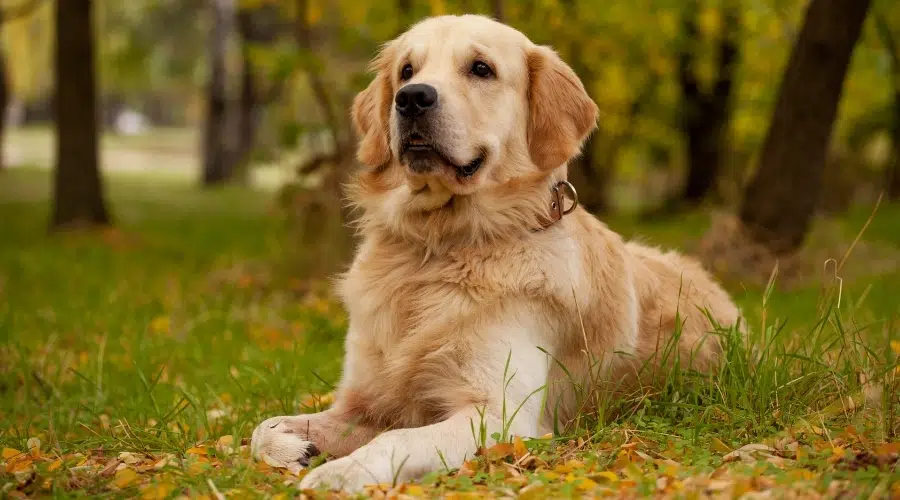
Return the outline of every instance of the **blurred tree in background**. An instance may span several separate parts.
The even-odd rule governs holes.
[[[364,70],[379,45],[424,16],[468,12],[489,14],[525,32],[535,42],[554,46],[582,78],[601,111],[599,129],[569,169],[585,206],[595,212],[629,212],[668,216],[688,207],[717,206],[732,210],[773,253],[790,252],[802,242],[810,219],[818,211],[842,210],[854,203],[871,202],[882,192],[900,198],[900,6],[893,0],[857,0],[634,0],[626,3],[591,0],[396,0],[384,2],[349,0],[131,0],[93,2],[98,131],[108,136],[147,138],[141,144],[159,154],[187,154],[202,185],[247,184],[276,171],[285,215],[297,230],[300,245],[321,248],[325,258],[309,257],[297,267],[331,270],[351,241],[339,186],[355,167],[348,109],[353,97],[373,77]],[[79,203],[92,206],[90,219],[101,220],[102,183],[91,181],[89,114],[71,122],[63,122],[63,100],[87,75],[52,77],[54,36],[72,31],[76,16],[59,25],[53,13],[60,0],[0,0],[5,64],[0,64],[0,103],[5,99],[6,123],[29,129],[45,126],[57,115],[59,144],[80,144],[77,154],[59,164],[60,187],[84,184]],[[103,160],[105,168],[122,168],[121,163]],[[170,162],[161,160],[152,168],[167,169]],[[837,17],[830,21],[817,14],[825,11]],[[66,172],[82,172],[71,183]]]
[[[54,206],[52,221],[53,227],[65,227],[85,225],[106,225],[111,221],[104,200],[103,186],[99,172],[97,115],[98,109],[96,95],[93,7],[93,0],[63,0],[55,3],[56,42],[55,47],[55,103],[56,161],[54,189]]]
[[[806,234],[819,198],[828,146],[850,59],[860,34],[869,6],[869,0],[812,0],[783,77],[775,110],[754,177],[750,182],[740,210],[741,220],[756,241],[763,243],[777,253],[788,253],[800,247]]]
[[[896,200],[900,199],[900,42],[895,35],[897,31],[896,24],[892,24],[890,13],[887,8],[876,10],[875,15],[876,28],[889,62],[892,101],[889,107],[891,116],[889,120],[890,140],[893,148],[891,154],[892,156],[885,171],[887,191],[890,198]]]

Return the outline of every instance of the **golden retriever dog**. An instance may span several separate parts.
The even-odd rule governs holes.
[[[327,487],[358,491],[366,484],[413,480],[431,471],[458,467],[479,448],[472,428],[524,437],[542,436],[553,428],[553,418],[565,421],[585,410],[572,385],[636,380],[641,366],[657,364],[662,347],[674,344],[682,367],[711,371],[721,351],[712,322],[729,326],[739,318],[735,305],[698,263],[676,254],[629,243],[574,203],[574,193],[566,182],[567,162],[578,154],[587,136],[595,129],[598,110],[574,72],[549,48],[535,44],[517,30],[479,15],[429,17],[384,46],[372,64],[375,80],[354,99],[351,119],[360,137],[357,159],[365,166],[351,184],[350,195],[360,214],[361,242],[351,267],[339,280],[338,291],[350,315],[343,371],[332,408],[320,413],[269,418],[254,430],[250,447],[255,458],[298,472],[320,451],[336,458],[314,468],[301,480],[301,488]]]

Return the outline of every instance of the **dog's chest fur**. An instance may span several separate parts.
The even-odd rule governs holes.
[[[499,321],[508,321],[510,303],[553,303],[548,298],[559,292],[550,287],[558,280],[549,277],[565,272],[556,253],[534,242],[496,246],[487,251],[474,249],[426,258],[423,253],[402,244],[368,241],[363,244],[353,265],[341,283],[340,290],[350,313],[350,328],[347,341],[347,361],[342,389],[349,391],[348,399],[355,402],[352,409],[381,424],[405,427],[423,425],[439,420],[449,411],[462,405],[482,402],[485,398],[483,383],[472,379],[479,376],[476,366],[486,357],[485,346],[492,342],[488,330]]]

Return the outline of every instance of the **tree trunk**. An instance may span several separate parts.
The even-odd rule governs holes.
[[[54,208],[51,223],[53,227],[107,225],[110,220],[104,201],[103,186],[99,171],[97,94],[95,79],[95,60],[92,19],[92,0],[62,0],[54,2],[55,10],[56,41],[55,48],[56,167],[54,189]]]
[[[876,29],[888,55],[891,68],[891,75],[893,102],[893,114],[891,123],[890,134],[892,145],[892,154],[886,169],[886,189],[889,200],[900,200],[900,50],[890,25],[884,13],[876,11],[875,16],[875,23]]]
[[[244,180],[248,178],[250,165],[256,143],[257,133],[261,117],[261,106],[256,81],[256,73],[249,58],[245,55],[242,62],[243,66],[240,85],[241,85],[237,114],[237,145],[233,160],[233,167],[236,171],[236,176]]]
[[[568,178],[576,187],[579,197],[579,203],[593,214],[601,214],[607,212],[609,207],[606,189],[609,181],[609,170],[603,167],[597,168],[596,139],[597,135],[593,134],[582,147],[582,155],[568,164]]]
[[[723,161],[728,124],[730,120],[730,103],[736,66],[739,54],[736,33],[739,26],[739,7],[731,3],[723,9],[724,26],[718,49],[718,74],[711,92],[703,92],[694,71],[696,49],[699,42],[696,23],[697,3],[693,2],[684,15],[684,29],[686,41],[679,54],[679,81],[683,95],[682,129],[687,142],[688,172],[681,199],[687,206],[695,206],[703,202],[716,186]]]
[[[900,88],[895,88],[893,95],[893,118],[891,130],[892,152],[893,154],[887,169],[887,191],[888,199],[893,200],[900,200]]]
[[[239,100],[237,114],[237,143],[234,161],[234,167],[242,181],[249,177],[249,166],[252,161],[252,155],[257,143],[258,132],[265,104],[261,89],[258,82],[259,74],[250,57],[250,45],[255,44],[270,43],[274,41],[274,26],[270,26],[266,17],[272,13],[259,9],[243,9],[238,14],[238,27],[241,37],[241,46],[242,63]]]
[[[210,186],[226,183],[232,179],[234,171],[234,160],[230,133],[232,129],[229,125],[226,62],[227,45],[234,15],[233,0],[211,0],[213,18],[212,29],[209,42],[209,58],[210,71],[207,86],[207,105],[202,154],[203,158],[203,185]]]
[[[10,97],[7,66],[7,61],[4,52],[0,49],[0,171],[5,170],[5,159],[4,157],[7,119]],[[2,18],[0,18],[0,29],[2,29]]]
[[[740,219],[754,240],[764,244],[776,254],[790,253],[800,247],[809,228],[820,194],[827,150],[850,59],[859,36],[870,4],[870,0],[812,0],[807,10],[803,26],[793,48],[779,90],[778,98],[770,127],[761,152],[759,167],[747,188],[740,212]]]

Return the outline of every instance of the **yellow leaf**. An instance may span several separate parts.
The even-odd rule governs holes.
[[[158,334],[169,333],[170,329],[170,320],[168,316],[158,316],[151,321],[150,326],[151,331]]]
[[[195,476],[204,473],[208,469],[207,464],[198,461],[190,463],[187,469],[187,474],[191,476]]]
[[[216,445],[216,449],[221,452],[228,454],[233,453],[233,447],[234,439],[232,435],[223,435],[217,440]]]
[[[521,500],[534,500],[546,498],[546,488],[544,484],[537,482],[529,485],[518,491],[518,498]]]
[[[497,443],[497,444],[489,448],[485,452],[485,454],[489,460],[499,460],[514,454],[514,445],[507,443]]]
[[[832,456],[828,458],[828,462],[832,463],[836,463],[845,457],[846,453],[845,448],[838,446],[832,448]]]
[[[21,451],[11,448],[3,448],[2,453],[2,459],[6,460],[23,455]]]
[[[206,448],[204,447],[194,447],[189,449],[185,452],[185,453],[189,455],[201,455],[205,456],[208,453]]]
[[[900,355],[900,341],[895,340],[891,340],[890,343],[891,350],[896,354]]]
[[[322,395],[313,394],[305,396],[301,401],[302,405],[310,407],[317,406],[323,407],[332,404],[334,401],[334,397],[333,393],[320,394]]]
[[[166,482],[159,483],[148,485],[141,490],[141,500],[162,500],[168,498],[174,489],[176,485]]]
[[[8,463],[6,469],[7,473],[13,473],[24,472],[30,470],[33,462],[29,458],[24,460],[20,460]]]
[[[54,471],[58,469],[62,466],[63,461],[61,459],[57,459],[48,466],[48,471]]]
[[[116,487],[121,488],[125,488],[131,485],[137,481],[139,477],[135,470],[130,468],[125,468],[117,471],[113,483]]]
[[[712,447],[714,451],[721,453],[729,453],[733,450],[719,439],[713,436],[712,441]]]
[[[520,459],[528,453],[527,447],[525,445],[522,439],[518,435],[514,439],[513,445],[514,455],[516,459]]]
[[[576,488],[581,491],[587,491],[595,489],[599,485],[591,479],[584,477],[580,477],[575,479],[576,483]]]
[[[402,493],[412,496],[418,497],[425,496],[425,489],[418,485],[404,485]]]
[[[610,471],[603,471],[593,475],[593,477],[606,479],[611,482],[615,482],[618,480],[618,476],[614,472]]]
[[[556,465],[553,469],[553,473],[554,472],[562,474],[568,474],[572,472],[573,468],[569,466],[567,465],[569,464],[558,464],[560,465]]]
[[[578,460],[573,459],[566,462],[566,466],[571,468],[573,470],[578,469],[582,469],[585,467],[584,463]]]

